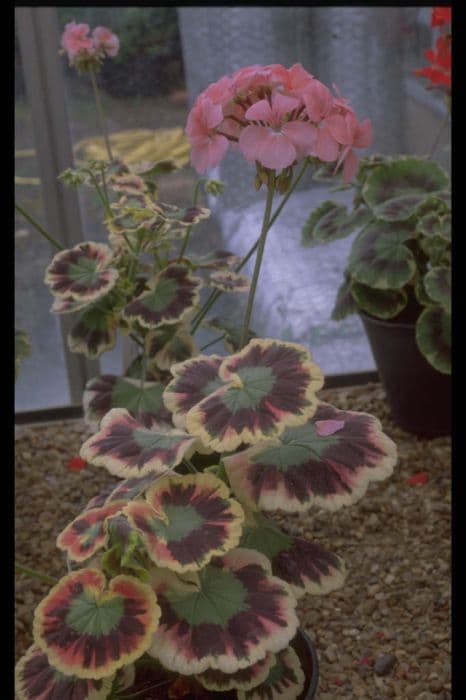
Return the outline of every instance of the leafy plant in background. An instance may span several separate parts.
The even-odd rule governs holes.
[[[302,239],[304,245],[316,245],[341,238],[360,230],[353,241],[343,281],[338,291],[332,314],[332,319],[339,320],[360,310],[376,318],[416,323],[416,342],[425,359],[438,371],[447,374],[451,373],[451,183],[449,175],[430,157],[416,157],[404,155],[388,156],[377,155],[364,159],[356,179],[349,186],[354,188],[353,208],[349,213],[345,205],[329,200],[324,202],[308,218],[303,228]],[[451,36],[447,33],[438,37],[446,51],[438,68],[417,70],[445,91],[448,108],[450,98]],[[432,8],[432,26],[450,21],[451,10],[447,8]],[[332,179],[331,173],[322,168],[314,174],[316,179]],[[426,51],[427,57],[433,58],[431,51]]]
[[[332,319],[339,320],[359,310],[382,320],[416,321],[416,338],[419,349],[432,366],[440,372],[447,373],[451,372],[451,223],[450,180],[448,174],[435,162],[426,158],[403,156],[374,156],[364,161],[354,185],[355,191],[352,209],[349,213],[344,205],[330,200],[324,202],[306,221],[302,233],[304,245],[316,245],[341,238],[361,229],[353,241],[342,283],[338,291],[332,314]]]
[[[219,252],[199,264],[186,257],[187,235],[174,259],[169,252],[177,236],[205,213],[196,208],[189,212],[157,202],[153,178],[159,166],[138,173],[125,171],[119,163],[91,164],[87,173],[69,170],[63,177],[76,183],[89,176],[105,201],[110,246],[90,242],[57,254],[47,270],[46,280],[55,296],[54,310],[82,312],[75,349],[105,348],[111,330],[104,319],[117,317],[128,333],[145,335],[142,357],[126,378],[102,377],[89,383],[83,398],[86,419],[97,431],[81,445],[80,458],[107,470],[119,480],[92,499],[57,538],[57,547],[66,553],[69,571],[36,608],[33,625],[34,643],[16,666],[16,690],[19,700],[72,696],[76,698],[204,697],[208,691],[235,692],[238,698],[298,698],[306,677],[291,643],[298,629],[297,600],[305,594],[324,594],[343,585],[346,569],[341,559],[321,546],[286,533],[273,518],[274,512],[301,513],[315,507],[331,512],[360,500],[370,483],[390,476],[396,460],[396,447],[373,415],[339,409],[317,398],[324,377],[305,346],[276,339],[250,338],[249,324],[267,234],[309,163],[333,162],[348,181],[357,173],[358,159],[353,149],[370,141],[370,122],[359,123],[346,99],[336,97],[300,66],[247,66],[209,86],[196,101],[187,123],[194,165],[202,172],[222,159],[232,143],[256,168],[256,186],[268,186],[261,234],[243,261],[258,251],[242,329],[229,333],[234,350],[227,356],[195,354],[177,363],[160,338],[175,326],[181,343],[180,326],[190,321],[192,334],[223,289],[218,276],[236,282],[237,274],[219,268]],[[217,286],[201,308],[197,303],[201,282],[191,273],[214,269],[207,273]],[[149,382],[144,368],[160,357],[160,342],[167,376]],[[107,203],[105,188],[122,195],[115,203]],[[100,321],[82,326],[84,314]],[[301,172],[293,179],[293,168],[301,160]],[[276,192],[284,197],[273,213]],[[138,260],[145,253],[146,267]]]

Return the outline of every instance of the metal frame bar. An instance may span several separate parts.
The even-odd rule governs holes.
[[[60,39],[56,7],[23,7],[15,9],[20,48],[24,69],[24,77],[28,102],[33,115],[33,128],[38,160],[44,209],[47,225],[53,236],[67,249],[85,240],[82,227],[78,196],[75,190],[62,184],[57,178],[58,174],[73,164],[73,153],[66,104],[62,62],[58,54]],[[80,402],[86,381],[99,373],[99,362],[88,360],[81,355],[72,354],[67,347],[66,337],[73,323],[68,316],[60,316],[59,320],[71,399],[72,403]]]

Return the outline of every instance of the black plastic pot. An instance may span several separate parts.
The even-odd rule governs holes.
[[[359,311],[370,344],[381,382],[384,388],[394,421],[405,430],[421,437],[433,437],[451,434],[451,376],[439,372],[432,367],[423,356],[417,347],[414,322],[383,321]]]
[[[297,633],[291,643],[291,645],[300,659],[306,678],[305,683],[305,688],[297,700],[312,700],[315,696],[318,684],[319,672],[317,653],[314,646],[309,637],[303,630],[299,628]]]
[[[125,694],[140,693],[141,700],[169,700],[168,685],[180,677],[176,674],[168,672],[159,665],[149,659],[147,663],[140,660],[136,663],[137,670],[135,682],[132,687],[125,690]],[[299,629],[290,644],[298,656],[305,675],[305,686],[297,700],[312,700],[315,696],[318,683],[319,669],[316,651],[308,635],[303,630]],[[226,692],[205,691],[202,696],[214,700],[237,700],[237,692],[233,690]]]

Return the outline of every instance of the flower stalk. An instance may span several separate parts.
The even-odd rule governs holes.
[[[247,302],[246,310],[241,334],[240,349],[246,345],[248,337],[249,327],[258,280],[264,251],[267,234],[270,228],[271,212],[275,190],[275,186],[272,174],[269,174],[269,179],[267,191],[267,197],[265,205],[261,234],[259,239],[254,270]]]
[[[110,141],[107,129],[99,92],[98,90],[95,72],[94,67],[91,65],[89,69],[89,73],[93,89],[94,96],[96,104],[97,111],[100,128],[103,134],[104,139],[109,161],[113,161],[113,157],[110,144]]]

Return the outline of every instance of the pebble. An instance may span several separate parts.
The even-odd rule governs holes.
[[[397,662],[397,657],[393,654],[389,653],[385,653],[378,657],[375,663],[374,668],[374,673],[380,676],[385,676],[390,672]]]

